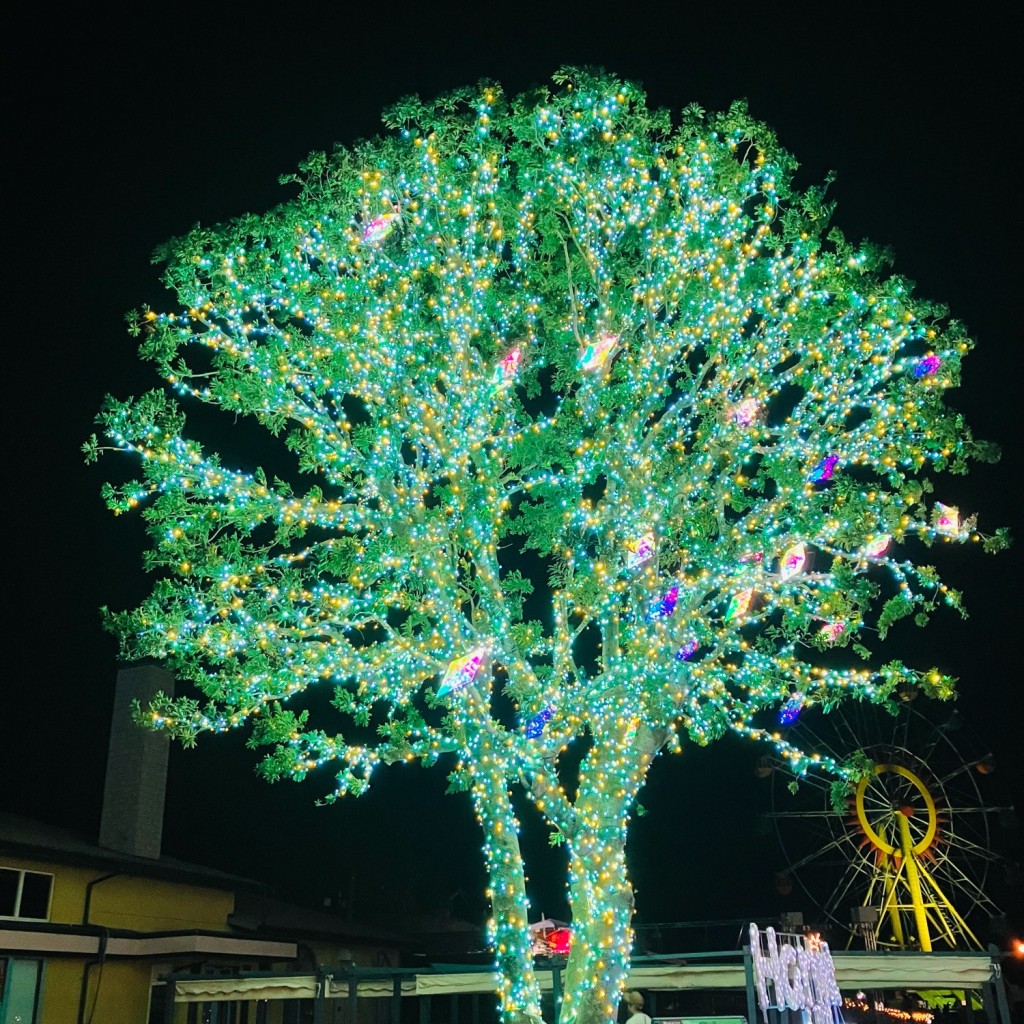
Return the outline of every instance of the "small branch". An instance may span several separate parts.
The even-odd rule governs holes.
[[[563,236],[561,240],[566,263],[567,280],[572,318],[572,330],[579,346],[584,348],[584,343],[579,330],[578,324],[577,301],[576,292],[572,278],[571,261],[569,253],[567,240]]]

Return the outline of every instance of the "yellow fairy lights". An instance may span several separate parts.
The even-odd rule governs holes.
[[[167,390],[105,403],[99,418],[106,444],[135,458],[140,480],[104,490],[115,514],[145,505],[155,586],[139,608],[108,617],[128,657],[163,658],[196,694],[155,700],[139,718],[191,744],[198,733],[248,727],[269,750],[262,769],[269,778],[334,778],[326,798],[365,793],[381,764],[442,761],[471,798],[483,835],[502,1020],[541,1014],[532,962],[527,887],[510,787],[521,783],[566,849],[573,934],[561,1021],[612,1019],[629,966],[632,898],[624,848],[631,811],[654,760],[686,736],[702,745],[730,731],[772,744],[794,772],[847,770],[800,747],[800,720],[843,698],[886,701],[901,687],[949,696],[949,677],[900,665],[842,667],[842,652],[942,596],[955,607],[959,598],[902,553],[908,535],[959,542],[976,535],[973,520],[942,504],[929,509],[921,476],[992,454],[941,404],[970,345],[957,324],[939,322],[900,279],[879,277],[872,252],[826,232],[827,209],[818,193],[793,194],[791,157],[740,105],[664,128],[636,85],[567,68],[545,93],[510,102],[493,83],[433,102],[405,99],[386,114],[389,136],[309,164],[302,197],[265,215],[193,232],[163,250],[179,312],[141,311],[142,355],[154,361]],[[286,439],[268,468],[231,468],[188,435],[182,409],[201,402]],[[333,710],[353,723],[344,737],[288,703],[311,687],[333,688]],[[557,777],[558,760],[584,735],[593,740],[570,794]],[[879,609],[858,576],[887,573],[897,593]],[[513,702],[516,721],[502,719],[490,699],[500,691]]]

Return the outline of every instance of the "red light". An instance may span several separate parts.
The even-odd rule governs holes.
[[[567,928],[559,928],[551,931],[547,937],[550,950],[555,955],[568,955],[570,950],[571,934],[571,930]]]
[[[1013,939],[1011,946],[1013,955],[1020,958],[1024,958],[1024,940],[1020,939]]]

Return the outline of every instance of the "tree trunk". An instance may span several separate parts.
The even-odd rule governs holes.
[[[490,885],[488,895],[491,905],[491,918],[488,923],[488,938],[499,974],[499,1007],[503,1024],[542,1024],[539,985],[534,971],[529,929],[525,877],[518,832],[518,825],[501,762],[493,755],[490,736],[482,734],[471,743],[474,805],[485,836],[485,853]]]
[[[570,851],[570,900],[573,922],[573,940],[565,975],[565,986],[560,1024],[607,1024],[615,1021],[628,971],[632,941],[633,889],[625,870],[625,825],[614,821],[588,832]],[[609,816],[616,817],[613,807],[619,800],[608,799]]]
[[[670,735],[667,730],[638,725],[635,720],[622,732],[596,736],[594,745],[580,768],[578,797],[575,803],[577,830],[570,840],[570,902],[572,913],[573,940],[565,976],[565,988],[559,1024],[614,1024],[628,975],[633,941],[634,894],[627,872],[625,851],[630,811],[655,755]]]

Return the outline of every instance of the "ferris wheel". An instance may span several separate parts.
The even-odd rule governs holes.
[[[801,747],[843,761],[862,750],[872,766],[837,807],[832,797],[830,778],[806,776],[793,790],[793,776],[771,757],[759,760],[757,774],[771,782],[771,810],[767,815],[776,833],[781,857],[775,877],[776,888],[784,895],[799,885],[833,938],[833,944],[891,950],[984,949],[980,934],[1000,911],[989,895],[990,883],[1001,868],[1001,855],[992,849],[993,833],[1012,820],[1013,808],[999,798],[994,759],[978,742],[961,715],[947,706],[921,699],[922,708],[904,704],[895,717],[874,705],[850,704],[824,714],[815,711],[790,725],[790,739]]]

